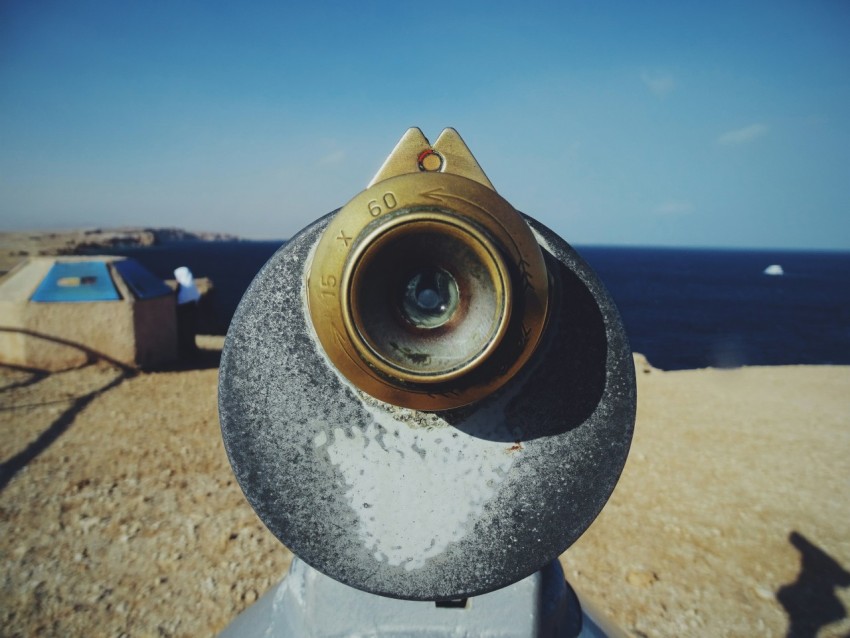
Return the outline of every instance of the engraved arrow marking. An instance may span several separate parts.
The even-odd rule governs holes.
[[[444,203],[443,195],[445,194],[442,188],[438,186],[438,188],[426,191],[424,191],[421,195],[426,198],[435,200],[441,203]]]
[[[521,325],[521,336],[519,337],[519,341],[520,349],[524,349],[528,343],[531,332],[531,329],[527,327],[523,322]]]
[[[336,326],[332,326],[332,330],[335,340],[337,344],[352,363],[359,367],[358,361],[349,353],[347,348],[348,340],[344,337]]]
[[[466,203],[476,208],[491,217],[496,221],[499,221],[489,211],[478,204],[472,201],[460,196],[445,192],[441,187],[427,191],[421,193],[422,197],[436,201],[445,204],[447,199],[455,199]],[[518,264],[524,289],[533,292],[535,288],[531,281],[533,277],[529,270],[530,264],[521,257]],[[503,229],[509,233],[509,231],[502,225]]]
[[[520,258],[518,264],[524,288],[529,291],[535,291],[534,287],[531,282],[532,276],[528,269],[529,263],[522,258]]]
[[[445,204],[447,199],[452,199],[464,202],[476,208],[486,214],[492,216],[488,210],[475,202],[460,196],[445,192],[442,187],[438,187],[438,188],[425,191],[421,195],[426,198]]]

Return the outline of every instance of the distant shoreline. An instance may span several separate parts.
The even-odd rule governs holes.
[[[199,232],[176,228],[134,227],[99,228],[0,232],[0,276],[9,271],[18,263],[31,256],[70,255],[107,251],[118,248],[157,246],[177,242],[186,242],[243,241],[240,237],[228,233]]]
[[[599,276],[617,304],[633,349],[645,353],[654,366],[666,370],[763,365],[850,365],[850,336],[842,319],[850,314],[850,298],[841,293],[846,289],[846,273],[850,271],[850,254],[746,251],[663,250],[582,246],[576,249]],[[132,257],[161,280],[171,279],[176,267],[188,266],[196,277],[210,278],[216,286],[211,301],[219,335],[223,333],[251,281],[285,241],[227,240],[229,236],[178,232],[147,234],[144,229],[113,231],[62,233],[0,234],[0,259],[6,256],[6,264],[0,263],[0,274],[31,255],[81,253],[89,255],[110,254]],[[762,274],[769,264],[781,264],[785,275],[777,277]],[[196,240],[203,237],[225,241]]]

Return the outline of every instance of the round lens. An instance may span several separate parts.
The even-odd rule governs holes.
[[[499,343],[509,316],[510,281],[498,251],[478,228],[437,211],[427,210],[410,214],[369,241],[351,271],[350,283],[342,283],[350,292],[347,299],[351,305],[350,337],[362,341],[367,356],[389,376],[420,382],[432,382],[459,375],[475,366]]]
[[[459,297],[457,284],[451,274],[440,268],[417,272],[410,278],[405,287],[402,300],[402,313],[406,320],[414,326],[420,328],[429,329],[438,327],[449,321],[456,311]]]

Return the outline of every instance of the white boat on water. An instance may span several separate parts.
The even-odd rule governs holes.
[[[784,275],[784,271],[781,265],[777,264],[772,264],[764,269],[763,274],[773,276],[779,276]]]

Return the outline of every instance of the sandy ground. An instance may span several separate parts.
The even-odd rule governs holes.
[[[220,439],[216,410],[216,338],[201,338],[206,351],[199,368],[131,375],[101,364],[52,375],[0,367],[0,454],[0,559],[3,563],[0,632],[5,636],[201,636],[213,634],[284,575],[292,555],[265,530],[235,485]],[[850,634],[846,608],[850,605],[850,463],[850,367],[789,367],[660,372],[639,361],[639,412],[633,450],[620,484],[599,519],[562,558],[569,581],[625,629],[636,636],[807,636],[841,636]]]
[[[660,371],[638,364],[638,417],[632,449],[623,475],[609,503],[585,535],[561,557],[568,579],[580,593],[586,593],[623,627],[637,635],[656,636],[849,636],[847,613],[850,598],[850,474],[850,368],[829,366],[752,367],[730,370]]]

